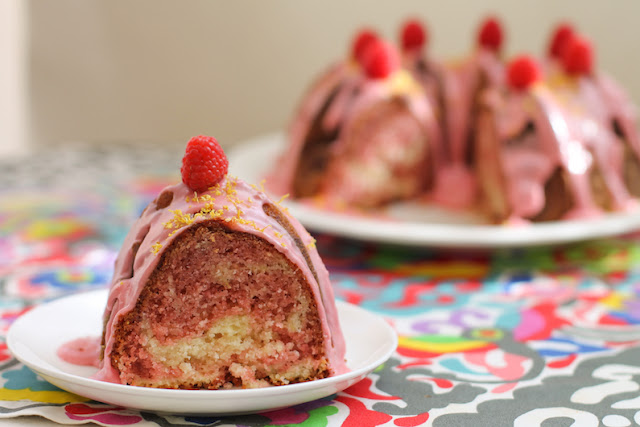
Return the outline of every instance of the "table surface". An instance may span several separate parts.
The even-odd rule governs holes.
[[[561,246],[477,251],[408,248],[353,241],[330,235],[317,235],[318,248],[329,270],[337,297],[384,316],[400,335],[398,349],[384,365],[351,388],[323,399],[274,412],[228,417],[172,417],[117,408],[73,395],[48,384],[12,357],[3,339],[12,322],[31,306],[71,293],[102,288],[109,282],[114,257],[131,223],[163,186],[177,181],[180,153],[117,145],[95,149],[68,148],[56,153],[41,153],[22,161],[0,160],[0,252],[0,425],[76,424],[90,422],[108,426],[240,425],[245,426],[279,425],[412,426],[546,425],[615,426],[640,425],[640,234]]]

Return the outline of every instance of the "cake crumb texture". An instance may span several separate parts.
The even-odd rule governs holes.
[[[216,220],[208,220],[194,225],[183,231],[160,256],[161,260],[142,291],[135,307],[118,323],[111,358],[112,365],[118,372],[123,383],[140,386],[189,389],[250,388],[293,383],[329,377],[329,364],[324,353],[322,328],[314,296],[302,272],[271,244],[252,234],[229,230]]]

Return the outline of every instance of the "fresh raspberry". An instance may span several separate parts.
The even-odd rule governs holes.
[[[358,63],[362,63],[362,57],[368,46],[374,40],[378,39],[378,35],[372,30],[366,28],[359,31],[354,38],[352,44],[352,58],[355,59]]]
[[[591,74],[594,62],[592,44],[586,39],[576,35],[575,35],[567,41],[563,54],[563,65],[566,72],[573,75],[586,75]]]
[[[362,66],[366,75],[372,79],[382,79],[388,77],[391,73],[399,68],[400,64],[399,56],[397,50],[391,45],[379,39],[377,39],[369,44],[363,55]]]
[[[479,45],[494,51],[494,52],[498,52],[501,47],[503,39],[503,31],[500,22],[494,17],[488,17],[483,23],[478,33],[478,41]]]
[[[183,183],[196,192],[203,192],[220,181],[228,173],[228,160],[223,150],[215,138],[207,136],[195,136],[187,144],[185,154],[182,160],[181,174]]]
[[[540,69],[535,59],[528,55],[523,55],[511,61],[508,67],[507,75],[509,84],[513,89],[520,90],[524,90],[530,87],[530,86],[541,78]]]
[[[570,24],[566,23],[560,23],[555,29],[553,33],[549,44],[548,55],[549,57],[561,59],[563,57],[563,53],[569,40],[573,37],[574,33],[574,29]]]
[[[400,37],[401,39],[401,46],[403,51],[418,50],[423,48],[426,44],[428,40],[428,34],[423,24],[418,19],[413,19],[406,21],[402,28]]]

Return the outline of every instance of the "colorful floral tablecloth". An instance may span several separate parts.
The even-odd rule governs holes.
[[[128,228],[148,201],[165,185],[176,179],[178,152],[139,149],[124,146],[98,150],[70,149],[54,156],[44,153],[20,162],[0,161],[0,316],[0,420],[34,414],[62,424],[95,423],[106,426],[200,426],[207,425],[274,426],[418,426],[534,426],[538,425],[621,426],[640,425],[640,234],[565,246],[470,252],[407,248],[352,241],[329,235],[317,235],[319,249],[332,276],[337,297],[382,315],[399,332],[399,345],[392,357],[364,380],[336,395],[290,408],[265,413],[225,417],[191,417],[158,415],[109,406],[68,393],[47,383],[12,357],[3,339],[13,320],[35,305],[67,294],[107,286],[115,254]]]

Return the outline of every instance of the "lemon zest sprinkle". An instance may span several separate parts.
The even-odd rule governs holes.
[[[282,203],[282,202],[290,196],[288,192],[287,194],[285,194],[275,203],[279,205]]]
[[[168,235],[171,236],[181,228],[192,225],[197,220],[210,218],[213,219],[220,219],[226,222],[240,224],[248,226],[260,232],[264,232],[270,225],[260,228],[254,221],[246,219],[242,216],[246,213],[240,208],[243,205],[251,207],[253,202],[250,196],[245,200],[238,199],[236,187],[238,180],[237,178],[229,176],[224,186],[218,183],[209,188],[208,193],[199,195],[195,191],[192,197],[187,196],[185,201],[195,203],[202,203],[204,204],[199,211],[192,214],[184,213],[180,210],[169,211],[173,214],[173,218],[163,224],[164,228],[174,230]],[[215,209],[216,196],[222,196],[225,195],[230,203],[224,205],[219,209]],[[232,213],[231,204],[235,209],[235,215],[228,216],[224,218],[226,212]],[[262,191],[264,191],[264,179],[261,183]],[[251,185],[257,191],[261,191],[256,186]]]

